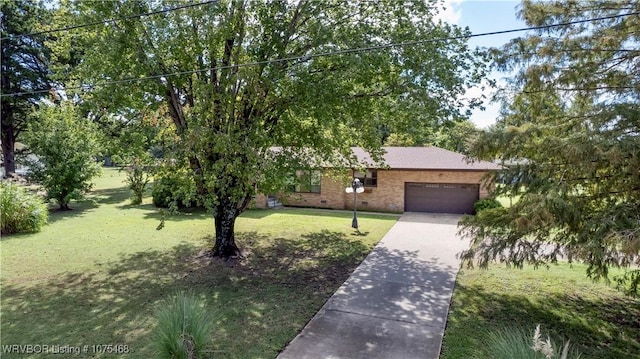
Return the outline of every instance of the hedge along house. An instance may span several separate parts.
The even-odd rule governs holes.
[[[473,204],[479,199],[487,197],[493,184],[487,181],[487,173],[501,168],[494,163],[483,161],[469,162],[464,155],[436,147],[385,147],[384,166],[376,166],[368,153],[359,148],[352,149],[356,158],[368,168],[364,171],[349,170],[336,174],[336,169],[328,168],[296,172],[300,183],[293,188],[293,193],[271,196],[260,195],[256,197],[255,208],[267,208],[274,198],[288,206],[346,209],[353,209],[353,195],[344,192],[354,178],[359,178],[364,185],[364,193],[358,194],[357,206],[359,210],[397,212],[474,213]]]

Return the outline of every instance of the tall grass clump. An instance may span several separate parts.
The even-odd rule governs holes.
[[[38,232],[48,222],[48,210],[46,205],[40,197],[27,191],[21,186],[8,182],[2,181],[0,184],[0,204],[1,234],[6,235],[16,233],[27,233]]]
[[[156,315],[157,324],[153,338],[156,345],[159,358],[176,359],[194,359],[201,358],[211,340],[210,332],[213,326],[212,316],[207,311],[205,305],[192,294],[180,292],[163,301],[158,307]]]
[[[490,357],[494,359],[578,359],[582,356],[576,350],[570,352],[570,346],[569,342],[565,342],[562,348],[558,347],[549,337],[543,339],[540,332],[540,325],[538,325],[532,335],[529,331],[522,328],[506,328],[502,330],[490,333],[486,353],[482,353],[478,358]]]

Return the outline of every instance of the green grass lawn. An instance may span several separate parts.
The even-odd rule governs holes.
[[[64,212],[52,211],[49,223],[42,232],[35,234],[4,236],[0,242],[1,264],[1,344],[88,346],[88,354],[73,357],[112,358],[154,358],[154,350],[148,336],[154,325],[154,305],[167,296],[180,290],[190,290],[203,300],[215,318],[211,358],[273,358],[288,343],[355,268],[396,221],[397,216],[360,214],[361,234],[356,235],[351,228],[351,215],[347,212],[294,209],[248,211],[236,221],[237,242],[247,255],[246,260],[222,262],[202,258],[201,254],[212,246],[213,218],[200,210],[169,217],[163,230],[156,230],[160,216],[147,197],[142,205],[130,206],[123,174],[107,168],[87,201],[72,204],[73,211]],[[126,354],[93,353],[92,346],[102,344],[127,345],[130,352]],[[59,358],[65,355],[10,355],[2,353],[1,358]]]
[[[539,323],[545,340],[549,334],[551,339],[559,343],[568,339],[574,347],[583,353],[582,359],[623,358],[627,359],[640,358],[640,300],[627,297],[604,283],[594,283],[585,277],[585,265],[570,266],[565,263],[545,269],[526,268],[522,270],[495,265],[486,270],[461,270],[457,280],[443,345],[442,359],[492,358],[485,350],[489,332],[520,327],[532,332]]]

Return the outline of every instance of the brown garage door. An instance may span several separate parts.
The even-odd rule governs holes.
[[[405,211],[420,212],[447,213],[474,214],[473,204],[479,199],[479,185],[475,184],[452,184],[430,183],[405,183]]]

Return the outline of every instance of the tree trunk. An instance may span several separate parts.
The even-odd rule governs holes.
[[[235,223],[238,213],[237,207],[235,203],[225,203],[216,206],[216,212],[214,216],[215,228],[215,236],[216,240],[213,250],[213,256],[217,256],[226,259],[231,257],[242,256],[235,242]]]
[[[2,143],[3,165],[5,170],[4,175],[5,177],[9,177],[14,174],[16,169],[15,158],[15,144],[14,129],[11,123],[2,123]]]

